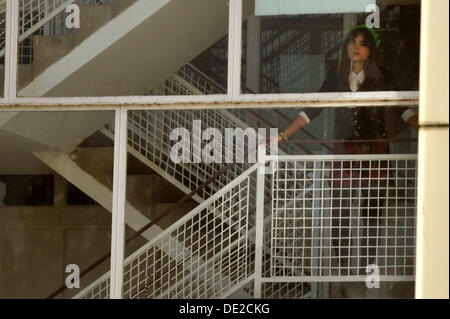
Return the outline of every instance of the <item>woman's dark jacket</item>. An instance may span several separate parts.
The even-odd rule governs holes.
[[[335,139],[384,139],[389,138],[389,133],[388,124],[393,117],[401,118],[402,113],[407,109],[402,107],[359,107],[355,108],[337,108],[335,114],[335,121],[336,125],[335,134]],[[386,73],[379,72],[376,79],[366,79],[359,88],[358,91],[392,91],[396,90],[395,82],[392,77]],[[352,92],[348,83],[339,82],[336,73],[334,72],[328,76],[320,89],[320,92]],[[303,110],[308,116],[312,120],[320,114],[323,109],[319,108],[312,108]]]

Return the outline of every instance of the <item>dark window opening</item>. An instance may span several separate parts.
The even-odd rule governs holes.
[[[4,184],[4,192],[3,205],[8,206],[52,206],[54,197],[54,175],[0,175],[0,182]]]
[[[78,188],[72,184],[68,182],[67,185],[67,205],[87,205],[91,206],[99,205],[96,201],[87,195],[82,191]]]

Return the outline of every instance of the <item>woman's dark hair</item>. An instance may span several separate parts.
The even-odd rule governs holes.
[[[367,91],[378,90],[384,90],[378,85],[382,84],[382,74],[377,65],[377,46],[374,38],[370,31],[366,28],[360,27],[352,30],[346,38],[340,51],[338,64],[337,77],[338,77],[337,86],[337,91],[344,91],[348,89],[349,85],[349,79],[351,63],[347,53],[347,48],[350,41],[356,39],[357,36],[362,35],[363,38],[367,43],[369,51],[369,56],[364,67],[365,79],[359,90]]]

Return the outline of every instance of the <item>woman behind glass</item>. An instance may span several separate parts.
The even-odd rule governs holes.
[[[332,240],[341,276],[352,275],[349,270],[350,250],[350,210],[351,204],[350,193],[362,188],[359,197],[366,198],[359,203],[360,211],[360,215],[364,217],[368,230],[359,243],[360,247],[371,247],[370,249],[361,248],[359,254],[361,259],[358,263],[361,268],[355,272],[360,275],[365,273],[365,265],[375,262],[374,258],[376,251],[377,225],[381,225],[379,219],[382,215],[379,207],[385,206],[381,201],[373,198],[385,197],[382,191],[375,194],[367,190],[368,177],[373,177],[378,185],[370,185],[378,190],[386,187],[386,170],[366,164],[365,170],[354,163],[344,162],[341,167],[333,166],[332,201]],[[320,90],[322,92],[392,91],[396,89],[395,81],[392,75],[377,64],[377,53],[381,41],[375,31],[364,26],[359,26],[352,29],[346,38],[340,52],[337,70],[328,75]],[[336,133],[335,138],[345,142],[333,144],[333,154],[389,154],[387,119],[392,116],[399,116],[410,126],[417,129],[417,116],[412,109],[397,107],[392,108],[376,107],[367,107],[363,108],[344,108],[336,109],[335,113]],[[278,141],[286,140],[299,129],[308,124],[323,111],[318,108],[313,108],[300,111],[299,116],[278,137]],[[386,163],[380,163],[384,169]],[[351,180],[356,177],[357,183]],[[375,177],[373,173],[380,174]]]

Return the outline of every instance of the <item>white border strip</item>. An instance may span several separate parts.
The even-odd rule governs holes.
[[[33,25],[32,26],[32,27],[23,33],[19,35],[18,41],[21,42],[27,38],[43,26],[50,20],[66,9],[67,6],[72,3],[76,1],[74,0],[66,0],[66,2],[61,4],[59,7],[49,13],[46,12],[46,16],[37,23]],[[2,57],[5,53],[6,48],[1,50],[0,51],[0,57]]]

